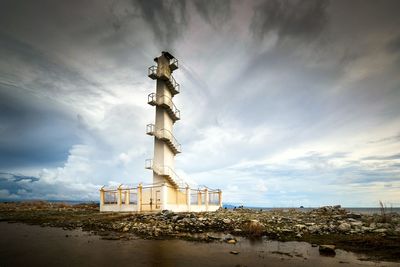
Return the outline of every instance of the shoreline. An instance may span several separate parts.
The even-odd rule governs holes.
[[[36,225],[57,227],[67,230],[81,229],[89,233],[93,233],[107,240],[128,240],[139,237],[143,239],[196,241],[202,243],[224,243],[233,245],[244,242],[281,241],[290,241],[305,242],[318,245],[334,245],[333,251],[340,249],[365,254],[369,260],[400,262],[400,214],[386,214],[386,218],[379,215],[366,215],[349,212],[337,206],[333,207],[324,207],[308,212],[299,212],[294,210],[266,211],[259,211],[243,209],[229,210],[221,210],[216,212],[190,213],[175,213],[166,211],[146,214],[128,213],[99,213],[97,205],[90,204],[70,205],[59,203],[36,202],[26,203],[0,203],[0,221],[9,222],[19,222]]]

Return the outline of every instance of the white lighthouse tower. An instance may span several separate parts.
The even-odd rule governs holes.
[[[171,186],[177,188],[184,188],[188,186],[175,172],[175,156],[181,152],[181,146],[173,134],[173,127],[174,123],[180,120],[180,111],[175,105],[173,101],[173,97],[180,92],[180,87],[173,77],[172,72],[178,68],[178,60],[168,52],[162,52],[161,56],[154,59],[158,66],[150,66],[148,76],[156,81],[156,92],[148,94],[148,104],[155,106],[155,124],[147,124],[146,134],[154,136],[154,158],[146,160],[146,168],[153,170],[153,184],[159,184],[166,183]]]
[[[175,80],[172,74],[178,67],[178,60],[168,52],[162,52],[160,56],[153,60],[158,64],[149,68],[148,76],[152,79],[156,81],[156,90],[148,95],[148,104],[155,107],[155,120],[154,124],[148,124],[146,128],[146,134],[154,137],[154,158],[145,160],[145,167],[153,171],[153,182],[149,185],[144,185],[141,183],[136,187],[125,186],[122,184],[116,188],[106,188],[104,185],[100,190],[100,211],[107,212],[149,212],[165,210],[171,210],[175,212],[185,212],[190,211],[194,212],[209,211],[214,211],[222,207],[222,192],[218,189],[213,190],[207,187],[190,188],[188,184],[175,173],[175,156],[181,152],[181,146],[173,134],[173,126],[180,118],[180,111],[175,105],[173,101],[174,96],[180,93],[180,86]]]

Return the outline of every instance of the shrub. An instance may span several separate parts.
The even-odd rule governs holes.
[[[265,229],[263,224],[256,220],[251,220],[247,222],[246,222],[243,227],[243,232],[244,230],[245,234],[251,237],[259,237],[263,235]]]

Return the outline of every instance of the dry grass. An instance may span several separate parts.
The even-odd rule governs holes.
[[[391,223],[392,219],[391,213],[390,212],[388,213],[386,205],[381,201],[379,199],[380,210],[380,214],[381,212],[380,221],[382,223]]]

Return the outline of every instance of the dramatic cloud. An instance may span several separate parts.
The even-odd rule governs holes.
[[[228,0],[213,0],[207,1],[195,0],[194,4],[198,12],[202,18],[210,24],[217,29],[221,28],[226,21],[230,18],[231,14],[231,2]]]
[[[182,0],[170,1],[144,0],[140,0],[136,1],[133,1],[133,4],[139,8],[143,19],[150,27],[153,32],[155,37],[160,43],[162,45],[170,46],[174,44],[183,33],[186,28],[187,24],[186,11],[186,1]]]
[[[73,117],[60,107],[56,106],[52,103],[46,103],[36,95],[28,91],[23,91],[17,86],[0,83],[0,168],[4,169],[17,168],[23,166],[28,167],[40,165],[44,166],[53,167],[59,165],[63,165],[68,156],[68,153],[72,145],[79,141],[76,132],[78,128],[76,123]]]
[[[224,190],[224,202],[261,206],[315,206],[329,204],[341,204],[349,206],[377,206],[379,200],[398,206],[400,185],[400,127],[400,41],[399,1],[182,1],[64,1],[58,2],[43,0],[28,2],[11,0],[0,2],[0,194],[0,198],[13,199],[35,198],[97,200],[99,188],[104,185],[151,183],[151,173],[144,169],[144,160],[153,156],[153,139],[145,135],[145,125],[154,121],[154,108],[146,104],[148,94],[154,91],[155,82],[146,77],[147,69],[161,50],[168,50],[179,59],[179,68],[174,74],[181,87],[181,92],[173,99],[182,113],[182,120],[176,123],[174,131],[184,151],[176,159],[177,172],[194,186],[204,185]]]
[[[326,11],[329,2],[324,0],[299,1],[281,0],[272,0],[268,1],[264,1],[254,7],[254,15],[251,28],[255,37],[262,38],[271,31],[275,31],[280,38],[289,37],[298,37],[311,38],[320,33],[326,25],[328,20],[328,15]]]

